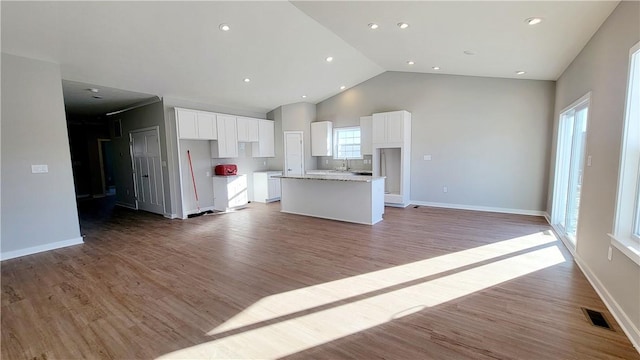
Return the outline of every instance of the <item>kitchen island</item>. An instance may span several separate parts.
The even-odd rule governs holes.
[[[326,175],[309,174],[305,175],[288,175],[280,176],[281,182],[281,208],[282,212],[369,225],[373,225],[382,220],[382,216],[384,212],[384,177],[349,175]]]

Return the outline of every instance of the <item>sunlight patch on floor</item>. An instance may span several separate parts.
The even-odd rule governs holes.
[[[348,303],[339,304],[333,307],[231,335],[164,355],[157,359],[232,358],[250,358],[273,359],[286,356],[354,334],[415,313],[427,308],[441,304],[566,261],[557,245],[549,244],[548,246],[498,260],[431,280]],[[280,305],[285,308],[298,304],[298,300],[289,293],[285,293],[287,303]],[[306,307],[310,305],[309,290],[295,293],[302,295],[300,300]],[[532,247],[547,244],[534,236],[523,241],[530,242],[528,246]],[[407,271],[398,273],[393,272],[386,281],[393,279],[406,281],[409,279],[395,277],[402,274],[411,275]],[[347,298],[339,292],[346,291],[353,293],[348,287],[339,287],[335,296]],[[424,277],[425,268],[419,267],[413,270],[420,270],[420,276],[413,275],[414,278]],[[469,260],[465,261],[457,261],[457,267],[467,265]],[[495,258],[497,253],[490,255],[480,251],[484,257]],[[444,265],[436,262],[440,267],[436,272],[444,271]],[[472,257],[477,263],[482,256]],[[414,263],[397,267],[413,266]],[[376,279],[365,277],[370,282]],[[272,313],[282,313],[279,309]]]
[[[364,294],[459,268],[557,241],[554,236],[540,232],[449,254],[360,275],[281,293],[263,298],[208,333],[208,335],[213,335],[310,309]]]

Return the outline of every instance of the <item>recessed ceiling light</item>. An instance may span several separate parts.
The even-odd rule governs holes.
[[[517,76],[518,75],[522,75],[526,73],[525,71],[516,71]]]
[[[398,23],[397,26],[401,29],[405,29],[409,27],[409,24],[402,22]]]
[[[440,67],[439,66],[435,66],[431,68],[434,70],[440,70]]]
[[[249,78],[244,78],[243,81],[247,83],[251,81]]]
[[[103,97],[98,95],[94,95],[93,98],[96,99],[102,99]]]
[[[408,63],[406,64],[410,65],[414,65],[415,63],[415,62],[410,60],[406,62]]]
[[[85,90],[89,91],[93,93],[98,93],[99,91],[99,89],[95,88],[89,88]]]
[[[344,86],[340,86],[340,90],[342,90],[346,89],[346,86],[342,85]]]
[[[302,95],[302,98],[307,98],[307,96],[306,95]]]
[[[368,26],[370,29],[374,30],[378,28],[379,26],[378,24],[374,23],[369,23]]]
[[[230,30],[230,26],[226,24],[220,24],[219,27],[220,30],[225,31],[225,32]]]
[[[529,25],[534,25],[538,24],[542,22],[542,18],[536,17],[533,17],[525,19],[525,22]]]
[[[469,50],[465,50],[463,53],[466,55],[474,55],[477,54],[473,51]]]
[[[325,59],[327,62],[332,62],[333,61],[333,57],[330,56]]]

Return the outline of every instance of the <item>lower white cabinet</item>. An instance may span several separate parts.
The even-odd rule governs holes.
[[[215,176],[212,178],[213,182],[214,204],[214,210],[221,211],[226,211],[239,208],[246,206],[248,202],[247,185],[247,175],[236,175],[234,176]]]
[[[281,195],[280,178],[274,177],[282,175],[282,171],[268,171],[264,172],[253,172],[254,201],[263,203],[276,201],[280,200]]]

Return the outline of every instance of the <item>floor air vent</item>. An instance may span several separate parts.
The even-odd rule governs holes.
[[[581,308],[583,311],[585,315],[592,325],[613,331],[615,330],[610,326],[603,313],[590,309],[585,308]]]

